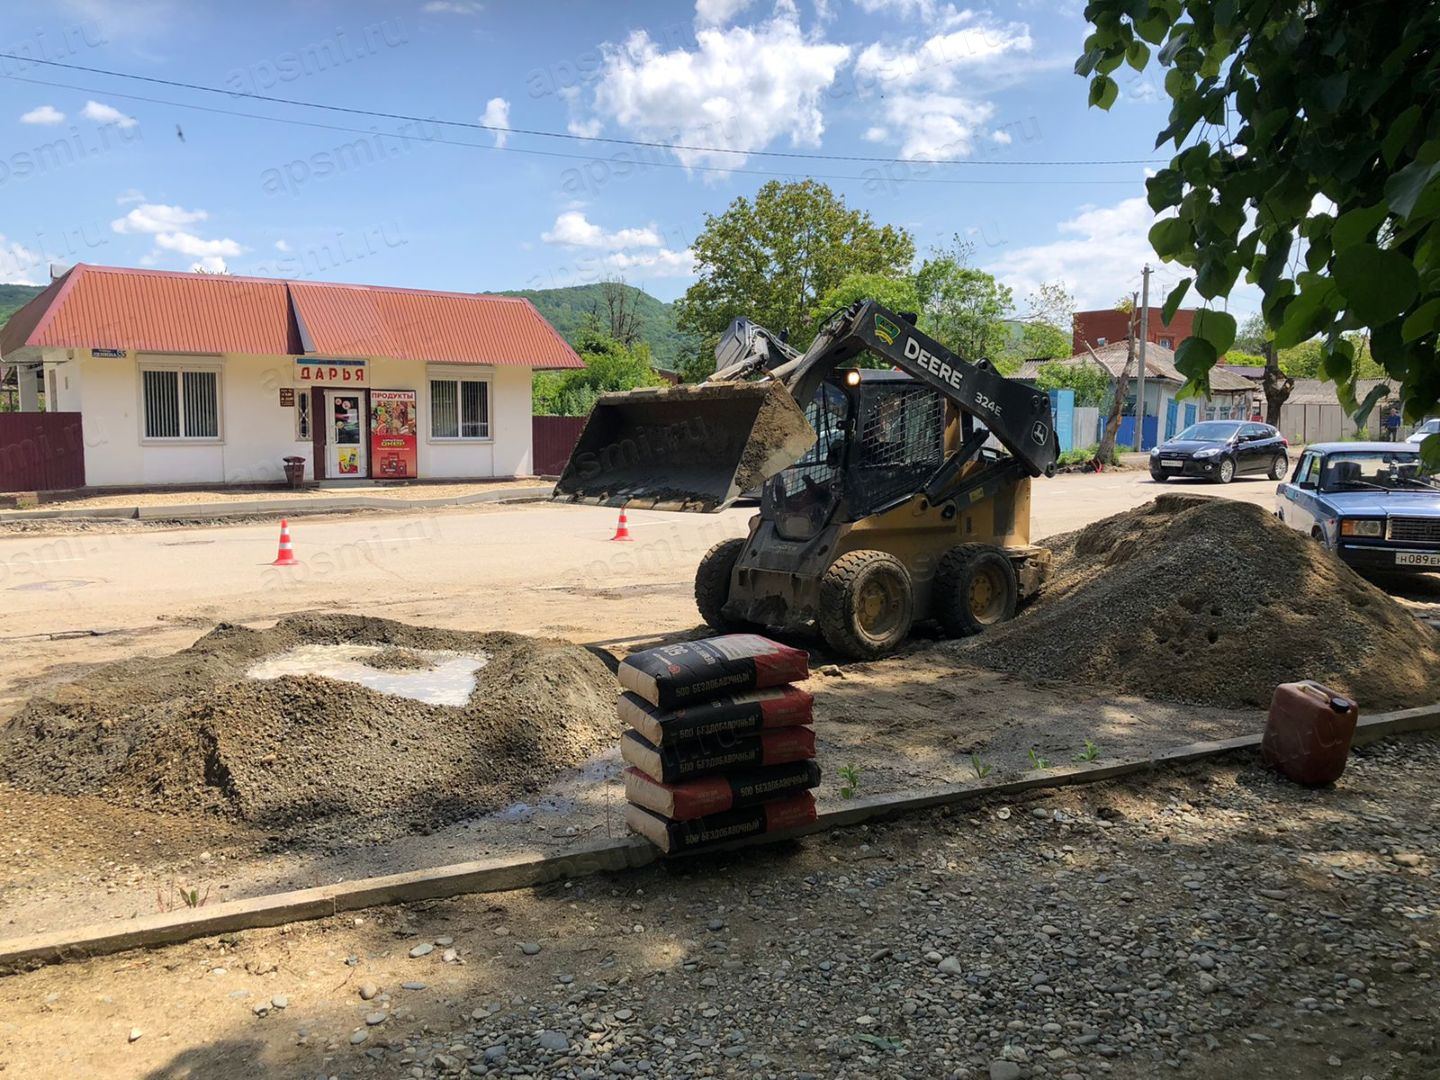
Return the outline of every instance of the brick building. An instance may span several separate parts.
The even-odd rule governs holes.
[[[1096,349],[1128,338],[1130,331],[1130,313],[1116,309],[1075,312],[1072,334],[1072,349],[1075,354],[1085,353],[1087,343]],[[1147,340],[1174,352],[1181,342],[1192,335],[1195,311],[1191,309],[1179,309],[1169,324],[1162,322],[1161,307],[1151,307],[1149,312]],[[1139,316],[1137,312],[1137,334]]]

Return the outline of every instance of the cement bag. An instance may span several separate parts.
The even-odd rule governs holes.
[[[754,634],[731,634],[704,640],[663,646],[632,654],[618,668],[619,683],[649,703],[667,711],[702,700],[781,685],[808,678],[808,656],[805,651],[785,646]]]
[[[647,741],[635,731],[626,731],[621,738],[621,758],[656,781],[667,784],[718,772],[780,764],[809,759],[815,756],[814,732],[809,727],[795,726],[741,737],[694,740],[660,748]]]
[[[676,784],[661,784],[634,767],[626,768],[624,775],[627,800],[672,820],[685,821],[792,796],[817,787],[820,781],[820,769],[812,759],[695,779]]]
[[[811,724],[813,716],[813,695],[790,685],[708,700],[666,712],[630,691],[622,695],[618,707],[620,719],[657,747],[697,739],[755,734],[765,729]]]
[[[763,804],[699,818],[692,821],[670,821],[640,806],[626,805],[626,823],[631,830],[645,837],[667,854],[676,854],[709,847],[762,834],[787,832],[815,822],[817,815],[813,795],[808,791],[799,795]]]

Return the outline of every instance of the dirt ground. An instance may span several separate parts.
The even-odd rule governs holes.
[[[396,483],[360,486],[308,487],[297,490],[280,487],[260,489],[174,489],[108,493],[97,492],[54,499],[16,512],[60,510],[81,513],[91,510],[121,507],[158,507],[199,504],[243,508],[245,503],[293,499],[297,502],[321,504],[328,500],[359,497],[396,500],[427,499],[451,499],[488,492],[544,485],[538,478],[521,477],[507,480],[411,484]]]
[[[1435,1076],[1437,995],[1440,739],[1428,735],[1362,748],[1334,789],[1302,790],[1261,769],[1249,755],[1136,780],[1054,791],[1020,803],[989,802],[819,835],[797,843],[528,890],[395,907],[51,967],[0,979],[0,1069],[5,1075],[204,1080],[490,1076],[823,1077],[875,1080],[1116,1078],[1422,1080]]]

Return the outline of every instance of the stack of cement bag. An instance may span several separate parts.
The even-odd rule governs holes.
[[[764,833],[786,831],[815,821],[814,789],[820,782],[812,723],[813,697],[789,683],[808,677],[808,654],[752,634],[737,634],[652,649],[631,655],[619,666],[619,680],[626,691],[619,702],[620,717],[630,728],[622,737],[622,758],[626,763],[627,825],[668,853],[678,853]]]

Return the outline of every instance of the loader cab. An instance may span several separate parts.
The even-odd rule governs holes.
[[[833,521],[854,522],[912,495],[945,462],[947,410],[943,396],[902,372],[868,369],[839,370],[823,382],[804,412],[817,436],[815,443],[802,459],[769,480],[764,489],[761,514],[773,521],[782,540],[809,541]]]

